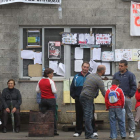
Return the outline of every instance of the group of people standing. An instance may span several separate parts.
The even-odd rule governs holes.
[[[137,88],[136,84],[136,80],[135,75],[128,70],[128,62],[125,60],[121,60],[119,63],[119,71],[113,75],[112,85],[106,92],[101,76],[105,74],[106,68],[104,65],[98,65],[96,74],[92,74],[88,73],[90,66],[89,62],[84,62],[82,65],[82,71],[74,76],[71,85],[70,90],[70,94],[73,99],[75,99],[76,120],[76,124],[75,133],[72,135],[75,137],[79,137],[83,130],[83,118],[85,122],[85,139],[98,139],[98,134],[95,125],[94,110],[95,112],[94,100],[98,95],[99,89],[105,98],[106,109],[109,110],[110,132],[110,137],[112,140],[116,140],[117,136],[117,124],[118,124],[120,132],[119,132],[122,139],[126,139],[125,118],[125,114],[127,115],[128,121],[129,138],[134,138],[135,134],[135,128],[138,124],[140,119],[140,81]],[[16,82],[11,78],[7,83],[8,87],[3,90],[1,100],[2,98],[2,110],[3,118],[2,116],[3,124],[3,132],[6,133],[7,129],[6,127],[7,123],[8,113],[13,113],[15,117],[15,130],[18,134],[20,127],[20,115],[19,117],[20,110],[20,106],[22,102],[21,94],[18,89],[14,88]],[[38,83],[36,88],[36,92],[41,93],[41,99],[40,110],[43,114],[48,110],[52,110],[54,114],[54,135],[59,135],[57,132],[56,104],[56,92],[57,92],[54,81],[52,80],[54,71],[50,68],[47,68],[44,72],[44,76]],[[135,94],[136,100],[136,105],[135,107],[136,111],[136,115],[135,120],[132,111],[132,103],[131,99]],[[114,95],[116,96],[111,96]]]
[[[89,74],[88,70],[89,70],[90,65],[87,61],[82,64],[82,71],[78,74],[74,76],[71,86],[70,90],[70,94],[73,99],[75,99],[76,119],[76,127],[75,132],[73,136],[76,137],[80,136],[82,132],[83,128],[83,117],[85,120],[85,138],[88,139],[97,139],[98,137],[97,131],[95,128],[94,110],[95,110],[93,99],[97,97],[98,95],[99,89],[105,98],[106,109],[109,110],[110,132],[110,137],[112,140],[116,140],[117,136],[118,136],[117,129],[117,124],[119,127],[119,132],[122,139],[126,139],[125,118],[125,113],[129,121],[128,122],[129,138],[134,138],[135,134],[135,125],[139,124],[140,116],[140,86],[140,82],[137,89],[135,76],[132,72],[128,71],[128,62],[125,60],[121,60],[119,63],[119,71],[113,75],[112,86],[106,92],[101,76],[105,74],[106,69],[104,65],[99,65],[97,68],[97,72],[94,74]],[[131,99],[135,94],[136,100],[136,115],[135,120],[132,111],[132,103]],[[116,100],[110,96],[114,94],[115,92],[115,96]]]

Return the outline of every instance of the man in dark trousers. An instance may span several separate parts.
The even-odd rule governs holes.
[[[119,63],[119,72],[115,73],[113,77],[113,79],[115,79],[119,80],[120,84],[119,87],[123,90],[125,97],[125,106],[124,106],[126,114],[127,114],[128,120],[129,137],[130,138],[134,138],[135,128],[135,124],[133,114],[131,110],[132,110],[132,104],[131,97],[133,97],[136,91],[136,79],[134,74],[129,71],[128,72],[127,66],[128,68],[128,62],[125,60],[121,60]],[[125,114],[124,117],[123,119],[125,119]]]
[[[82,67],[82,71],[74,76],[70,89],[70,94],[73,99],[75,99],[75,103],[76,117],[76,123],[75,134],[72,135],[75,137],[77,137],[81,135],[83,128],[83,109],[81,104],[79,100],[79,99],[81,92],[81,91],[83,87],[84,82],[87,76],[88,74],[89,76],[89,71],[88,73],[90,65],[89,62],[83,62]],[[94,131],[93,135],[97,137],[98,136],[97,131],[95,128],[95,120],[93,117],[93,127]]]

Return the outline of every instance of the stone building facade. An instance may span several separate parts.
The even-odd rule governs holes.
[[[28,80],[20,77],[21,69],[21,60],[20,56],[21,46],[21,33],[22,28],[43,28],[47,27],[54,28],[60,27],[59,28],[69,27],[71,28],[75,27],[79,28],[94,27],[106,27],[110,26],[115,29],[114,34],[114,45],[113,43],[115,49],[138,49],[139,47],[140,41],[139,37],[130,36],[130,1],[116,0],[63,0],[61,5],[62,9],[62,19],[59,19],[58,14],[58,5],[21,3],[15,3],[3,5],[0,5],[0,90],[6,87],[8,79],[12,78],[16,80],[16,87],[21,91],[23,102],[21,106],[21,110],[35,110],[38,108],[38,104],[36,102],[36,94],[35,90],[37,83],[38,79]],[[69,73],[65,78],[60,78],[54,79],[58,90],[58,97],[57,102],[60,110],[59,115],[59,123],[72,123],[75,119],[75,113],[65,113],[69,110],[74,110],[74,104],[63,104],[63,80],[71,76]],[[136,76],[138,81],[140,80],[139,73],[137,69],[137,62],[129,62],[129,70],[133,72]],[[98,113],[98,119],[103,120],[108,124],[107,113]],[[105,110],[105,104],[95,104],[97,110]],[[113,70],[114,72],[118,71],[118,63],[114,63]],[[64,57],[64,61],[70,64],[71,60],[67,60],[66,61]],[[135,100],[133,97],[133,108],[134,110]],[[72,67],[67,66],[66,71]],[[70,50],[64,50],[66,54]],[[70,54],[67,55],[70,56]]]

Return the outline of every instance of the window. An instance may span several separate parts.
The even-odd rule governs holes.
[[[71,45],[71,76],[73,76],[79,72],[75,72],[74,69],[74,65],[75,57],[74,59],[75,49],[76,47],[80,47],[80,45]],[[71,32],[74,33],[90,33],[90,28],[71,28]],[[90,59],[90,48],[85,48],[87,49],[83,49],[83,61],[88,61],[89,63]]]
[[[74,65],[75,57],[74,59],[75,49],[76,47],[80,47],[80,45],[65,45],[61,44],[61,54],[60,59],[49,59],[48,52],[48,42],[51,41],[57,41],[61,42],[62,41],[62,37],[61,33],[63,32],[80,33],[91,33],[91,32],[95,34],[101,33],[102,34],[110,33],[113,34],[112,39],[112,46],[106,45],[101,45],[101,52],[106,51],[114,51],[115,49],[115,27],[109,26],[105,27],[100,26],[96,27],[49,27],[27,27],[21,27],[20,30],[20,45],[19,54],[20,62],[19,73],[19,77],[24,79],[27,78],[33,80],[31,79],[35,79],[38,80],[42,75],[38,77],[30,77],[28,73],[28,66],[32,64],[33,66],[34,64],[34,59],[21,59],[21,50],[32,50],[35,52],[42,52],[42,62],[41,71],[42,73],[42,69],[45,68],[49,67],[49,61],[58,61],[58,65],[60,63],[65,64],[65,76],[59,75],[55,73],[54,75],[54,79],[59,79],[70,78],[70,77],[75,75],[77,72],[74,71]],[[85,48],[87,49],[83,49],[83,61],[90,61],[90,60],[92,57],[92,49],[90,48]],[[40,35],[40,37],[37,41],[35,45],[37,46],[33,47],[29,47],[28,45],[33,45],[35,44],[31,42],[33,38],[32,38],[32,36],[37,38],[38,34]],[[110,62],[110,74],[106,76],[112,76],[114,73],[115,72],[113,68],[115,64],[113,63],[115,62]],[[36,31],[39,30],[39,33],[33,33],[28,33],[28,30],[32,31],[32,30]],[[31,37],[30,39],[31,39],[30,42],[28,37]],[[102,62],[101,60],[99,61],[95,61],[98,62]]]

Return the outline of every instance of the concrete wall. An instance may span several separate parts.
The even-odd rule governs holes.
[[[35,89],[37,82],[18,82],[19,66],[19,58],[18,60],[20,54],[18,53],[19,49],[19,26],[79,26],[86,26],[101,25],[99,26],[106,25],[114,25],[116,28],[116,49],[125,48],[125,49],[130,48],[139,48],[140,41],[139,37],[130,37],[130,2],[124,2],[121,0],[62,0],[63,15],[63,19],[58,19],[58,5],[47,5],[31,4],[17,3],[0,6],[0,91],[7,86],[6,83],[9,78],[13,78],[16,79],[17,86],[16,87],[20,89],[22,95],[23,101],[23,105],[22,103],[21,109],[36,109],[38,106],[35,101],[36,95]],[[62,103],[63,99],[63,82],[55,82],[58,90],[58,104],[61,111],[59,118],[60,123],[69,123],[75,120],[75,114],[67,114],[66,111],[69,110],[74,110],[74,105],[65,105]],[[140,80],[139,73],[137,70],[137,62],[129,62],[129,70],[133,72],[136,76],[138,81]],[[100,119],[104,119],[107,123],[107,113],[103,113],[97,116]],[[105,106],[103,105],[96,104],[96,109],[105,109]],[[133,97],[133,110],[134,108],[135,100]],[[118,70],[118,64],[113,68]]]

